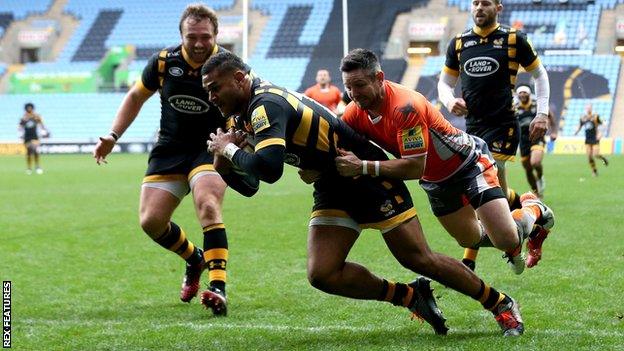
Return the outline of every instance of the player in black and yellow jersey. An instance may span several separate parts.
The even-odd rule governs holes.
[[[466,117],[466,131],[485,140],[498,166],[498,175],[500,186],[507,195],[511,209],[521,207],[519,197],[508,185],[506,180],[505,161],[514,159],[519,142],[519,124],[513,113],[512,96],[519,67],[523,67],[534,76],[537,104],[537,115],[531,123],[530,139],[534,140],[544,135],[548,127],[549,85],[547,73],[525,35],[520,31],[498,23],[498,14],[504,9],[500,0],[471,0],[471,12],[475,26],[452,39],[448,46],[445,65],[442,70],[438,84],[439,99],[452,114]],[[469,267],[474,268],[477,254],[476,249],[466,249],[463,260]],[[461,80],[462,97],[455,97],[453,91],[458,79]]]
[[[32,174],[32,166],[34,160],[35,170],[37,174],[42,174],[43,170],[40,166],[40,158],[39,153],[40,137],[48,137],[49,133],[44,125],[42,117],[34,110],[34,104],[29,102],[24,105],[25,112],[18,124],[18,129],[23,140],[26,151],[26,161],[27,165],[26,174]]]
[[[541,198],[543,198],[545,186],[545,181],[543,173],[543,166],[542,162],[546,145],[545,137],[541,137],[535,140],[531,141],[529,137],[530,124],[536,114],[537,109],[537,105],[535,101],[531,96],[531,88],[525,85],[521,85],[516,89],[517,99],[515,106],[515,113],[520,125],[520,152],[522,165],[525,171],[526,177],[532,191]],[[557,129],[551,112],[548,116],[549,121],[550,139],[554,141],[557,136]]]
[[[599,126],[603,123],[598,114],[593,113],[591,104],[586,105],[586,113],[579,120],[579,125],[575,133],[576,136],[582,128],[585,128],[585,140],[586,152],[593,176],[598,176],[598,173],[595,162],[594,157],[601,159],[604,165],[608,167],[608,160],[600,154],[600,142],[601,136]]]
[[[98,164],[104,161],[118,139],[132,123],[146,100],[159,90],[162,110],[158,140],[150,154],[148,167],[143,182],[140,201],[140,221],[143,231],[163,247],[176,253],[187,262],[180,298],[186,303],[197,295],[202,271],[208,269],[209,288],[201,294],[201,302],[216,315],[226,315],[226,297],[225,292],[228,245],[221,210],[226,184],[214,169],[212,156],[205,148],[210,132],[225,127],[225,120],[217,108],[208,101],[208,96],[201,87],[201,66],[208,57],[224,50],[215,44],[218,31],[218,18],[213,10],[200,4],[188,5],[182,14],[179,27],[183,44],[162,50],[149,60],[140,79],[130,90],[121,104],[109,135],[101,137],[94,151],[94,156]],[[185,196],[192,190],[197,217],[203,230],[203,250],[192,243],[181,228],[171,220],[174,211]]]
[[[375,275],[362,265],[345,260],[363,228],[378,228],[394,257],[406,268],[429,277],[482,303],[484,307],[491,309],[506,301],[505,296],[489,286],[457,260],[430,250],[425,238],[408,190],[402,181],[381,176],[372,176],[377,173],[374,162],[364,164],[361,177],[343,177],[339,175],[335,161],[339,150],[351,150],[355,154],[368,160],[387,160],[385,153],[353,130],[324,107],[308,98],[253,77],[244,63],[232,53],[220,53],[208,59],[202,70],[203,84],[210,97],[225,115],[237,115],[236,126],[248,134],[253,151],[246,151],[243,146],[247,143],[240,131],[230,130],[226,133],[220,130],[210,138],[209,148],[215,155],[215,167],[232,188],[247,196],[252,196],[258,189],[260,181],[272,183],[281,178],[285,162],[299,168],[305,182],[314,184],[314,203],[310,221],[308,239],[308,279],[313,286],[327,293],[358,299],[387,301],[399,306],[404,306],[423,317],[440,334],[446,333],[447,329],[430,290],[429,281],[422,277],[409,284],[393,283]],[[515,331],[521,333],[523,319],[517,314]]]

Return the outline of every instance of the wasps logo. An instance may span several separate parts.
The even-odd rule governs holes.
[[[392,204],[390,200],[387,200],[384,202],[385,203],[381,205],[380,210],[386,217],[391,216],[395,211]]]
[[[503,42],[504,44],[504,39],[502,38],[497,39],[493,40],[493,46],[498,48],[502,48]]]

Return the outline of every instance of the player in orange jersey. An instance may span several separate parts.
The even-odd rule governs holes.
[[[324,69],[317,70],[316,81],[318,83],[305,90],[304,95],[318,102],[329,109],[329,110],[335,114],[340,114],[339,104],[340,106],[342,103],[342,93],[335,85],[331,84],[331,78],[328,70]]]
[[[355,176],[363,174],[381,175],[402,179],[420,179],[420,184],[427,193],[432,210],[446,230],[464,247],[494,246],[503,251],[513,271],[519,275],[524,269],[525,263],[521,253],[523,240],[533,231],[535,223],[549,229],[555,223],[552,211],[531,194],[523,194],[523,208],[510,213],[505,196],[498,182],[496,165],[484,141],[453,127],[429,101],[419,93],[384,79],[384,74],[374,53],[363,49],[354,49],[342,60],[341,69],[346,89],[353,101],[346,108],[343,120],[358,132],[363,134],[395,156],[395,160],[367,162],[347,151],[336,160],[340,173],[345,176]]]

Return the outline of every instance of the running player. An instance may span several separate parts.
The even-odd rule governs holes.
[[[520,125],[520,152],[523,169],[524,168],[527,180],[532,190],[538,197],[543,198],[545,186],[545,182],[542,162],[546,144],[545,138],[541,137],[533,141],[530,140],[529,135],[530,124],[536,114],[537,106],[535,100],[531,98],[531,88],[525,85],[521,85],[516,89],[517,99],[515,106],[515,113]],[[557,129],[551,112],[548,116],[549,119],[550,139],[554,141],[557,136]]]
[[[504,9],[501,0],[472,0],[471,11],[475,27],[457,35],[450,41],[446,55],[446,60],[438,84],[439,99],[452,114],[466,117],[466,130],[469,134],[477,136],[485,141],[498,166],[498,180],[512,210],[521,207],[519,196],[507,185],[505,165],[507,160],[513,161],[519,144],[519,125],[513,111],[512,96],[519,67],[523,67],[534,76],[537,105],[537,114],[532,123],[530,139],[535,140],[544,135],[548,127],[549,87],[548,75],[524,33],[512,28],[498,23],[498,15]],[[467,248],[464,253],[464,262],[475,263],[478,250]],[[454,97],[454,87],[461,79],[462,97]]]
[[[44,138],[49,136],[49,133],[44,125],[42,117],[34,111],[34,104],[30,103],[26,103],[24,107],[25,112],[19,122],[18,127],[20,136],[23,140],[26,150],[26,161],[27,165],[26,174],[32,174],[32,166],[34,160],[35,172],[38,174],[42,174],[43,170],[40,166],[40,154],[39,156],[40,135]]]
[[[197,295],[202,271],[208,269],[209,286],[201,295],[201,303],[218,315],[226,315],[226,268],[228,257],[228,243],[221,210],[226,184],[214,169],[212,155],[206,151],[205,144],[210,132],[226,126],[226,121],[216,107],[208,101],[208,96],[201,87],[200,68],[207,58],[224,50],[215,44],[218,31],[218,18],[213,10],[201,4],[194,4],[186,7],[181,17],[179,27],[183,44],[162,50],[149,60],[142,76],[126,95],[113,122],[111,132],[100,139],[93,154],[98,164],[103,163],[117,141],[131,124],[146,100],[159,90],[162,112],[158,140],[149,157],[149,162],[142,186],[140,202],[140,224],[145,233],[160,245],[177,254],[186,261],[186,270],[180,295],[182,301],[189,302]],[[203,250],[192,243],[181,228],[171,220],[174,211],[188,192],[193,192],[193,199],[199,223],[203,230]]]
[[[581,117],[579,121],[579,125],[575,133],[576,136],[584,126],[585,130],[585,140],[586,152],[591,169],[594,177],[598,176],[598,173],[595,162],[594,157],[599,158],[605,166],[608,166],[608,160],[600,154],[600,143],[601,135],[598,127],[603,123],[599,115],[592,113],[592,105],[588,104],[586,107],[586,114]]]

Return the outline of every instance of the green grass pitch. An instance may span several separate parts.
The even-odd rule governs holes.
[[[611,155],[609,167],[599,166],[600,177],[592,178],[585,156],[546,156],[545,169],[547,182],[546,201],[556,212],[556,228],[545,243],[543,259],[537,267],[515,276],[495,249],[481,251],[476,270],[485,281],[519,300],[526,327],[525,335],[515,339],[504,339],[492,316],[475,301],[434,283],[436,296],[451,329],[447,337],[436,336],[428,325],[410,320],[408,311],[381,302],[358,301],[327,295],[310,287],[306,278],[306,234],[311,201],[311,187],[301,183],[292,167],[276,185],[263,184],[257,196],[249,200],[229,190],[223,207],[230,248],[228,276],[229,316],[219,319],[202,309],[196,298],[188,305],[178,300],[184,262],[151,241],[139,228],[137,211],[140,185],[146,163],[147,155],[111,155],[108,165],[98,167],[89,155],[43,155],[44,175],[25,175],[23,157],[0,157],[0,279],[12,281],[12,346],[18,350],[402,350],[496,350],[507,349],[540,350],[624,350],[624,179],[624,157]],[[377,274],[396,281],[410,281],[416,276],[401,267],[390,255],[377,231],[364,231],[349,258],[364,264]],[[415,180],[409,184],[430,245],[434,249],[461,259],[462,251],[431,215],[425,196]],[[202,245],[201,232],[189,199],[185,199],[173,218],[196,244]],[[529,190],[518,162],[508,165],[510,184],[520,192]]]

